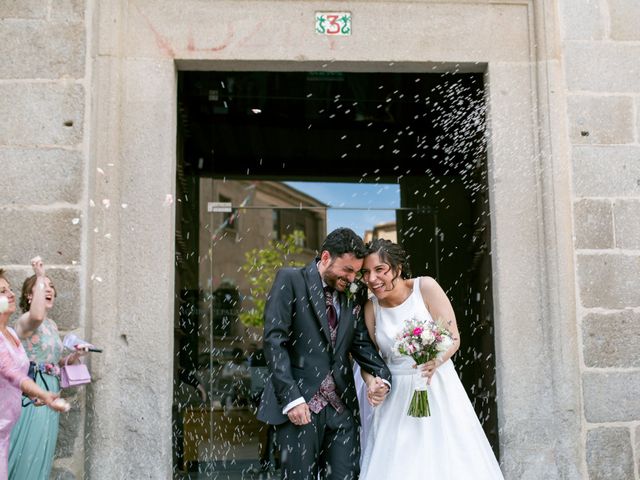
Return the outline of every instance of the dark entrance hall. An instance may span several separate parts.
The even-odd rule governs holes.
[[[285,195],[285,181],[339,182],[347,192],[350,184],[398,185],[401,205],[394,213],[397,238],[409,253],[413,276],[428,275],[437,279],[453,303],[463,344],[453,361],[495,451],[498,447],[492,293],[490,216],[487,171],[483,74],[451,74],[314,72],[180,72],[178,84],[178,141],[176,243],[176,351],[175,388],[203,385],[207,395],[192,392],[174,405],[175,471],[221,472],[238,470],[246,473],[258,464],[258,444],[266,439],[264,426],[255,423],[251,402],[231,401],[224,391],[245,388],[230,373],[228,383],[219,381],[235,365],[247,364],[246,389],[251,390],[251,357],[261,347],[257,328],[246,328],[241,319],[243,311],[250,308],[240,263],[224,253],[225,241],[244,253],[303,227],[308,235],[304,248],[312,253],[326,232],[326,212],[331,208],[299,192],[289,192],[289,206],[264,203],[258,210],[246,184],[258,182],[263,200]],[[233,207],[230,213],[206,211],[208,202],[230,202]],[[254,202],[254,211],[227,192],[235,189]],[[271,221],[269,235],[262,235],[256,225]],[[360,216],[359,204],[342,205]],[[237,442],[238,435],[254,439],[247,443]]]

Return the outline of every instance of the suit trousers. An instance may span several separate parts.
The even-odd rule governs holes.
[[[360,447],[359,442],[359,428],[353,414],[349,409],[345,408],[342,413],[338,413],[331,405],[327,406],[317,414],[311,412],[311,421],[308,425],[297,426],[288,421],[281,425],[277,425],[277,436],[281,454],[282,479],[289,480],[316,480],[317,478],[329,480],[357,480],[359,473]]]

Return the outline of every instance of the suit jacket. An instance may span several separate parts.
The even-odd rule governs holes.
[[[315,259],[303,268],[284,268],[278,272],[265,307],[264,352],[270,374],[265,386],[257,417],[261,421],[278,426],[289,419],[282,412],[283,408],[297,398],[303,397],[308,402],[318,390],[323,379],[331,372],[335,380],[337,391],[346,406],[358,417],[358,405],[350,355],[358,362],[362,369],[391,382],[391,374],[376,349],[370,338],[364,322],[363,309],[346,298],[344,293],[339,294],[340,312],[335,348],[331,343],[322,283]]]

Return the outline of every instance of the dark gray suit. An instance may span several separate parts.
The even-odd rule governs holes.
[[[278,272],[265,308],[264,353],[271,375],[266,384],[257,417],[261,421],[278,426],[278,438],[280,444],[284,478],[312,478],[314,469],[319,468],[323,478],[357,478],[359,457],[358,425],[359,421],[358,406],[350,355],[358,362],[363,370],[391,382],[391,375],[370,339],[364,322],[362,309],[347,299],[345,294],[340,293],[340,313],[335,348],[331,344],[322,283],[315,260],[302,268],[285,268]],[[282,412],[283,407],[302,396],[308,402],[318,390],[322,381],[330,371],[333,375],[337,391],[347,408],[340,414],[329,404],[318,414],[312,414],[312,423],[304,426],[294,426]]]

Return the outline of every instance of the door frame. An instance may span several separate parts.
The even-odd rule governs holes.
[[[91,334],[96,344],[110,344],[110,353],[94,366],[102,394],[87,399],[87,473],[94,478],[127,476],[169,478],[171,474],[171,422],[173,349],[175,192],[177,107],[176,80],[177,69],[302,71],[484,71],[489,120],[488,159],[492,237],[492,259],[501,461],[506,478],[579,479],[584,468],[580,415],[581,396],[579,379],[569,160],[562,70],[560,61],[555,3],[550,0],[388,1],[351,3],[354,35],[341,39],[321,37],[313,32],[314,11],[328,7],[323,2],[293,1],[184,0],[178,3],[167,0],[118,0],[94,4],[91,38],[91,105],[88,126],[89,171],[110,171],[109,178],[89,173],[88,199],[111,198],[111,204],[128,208],[88,209],[88,229],[98,228],[111,234],[109,238],[95,234],[87,248],[86,278],[99,274],[101,282],[86,281]]]

